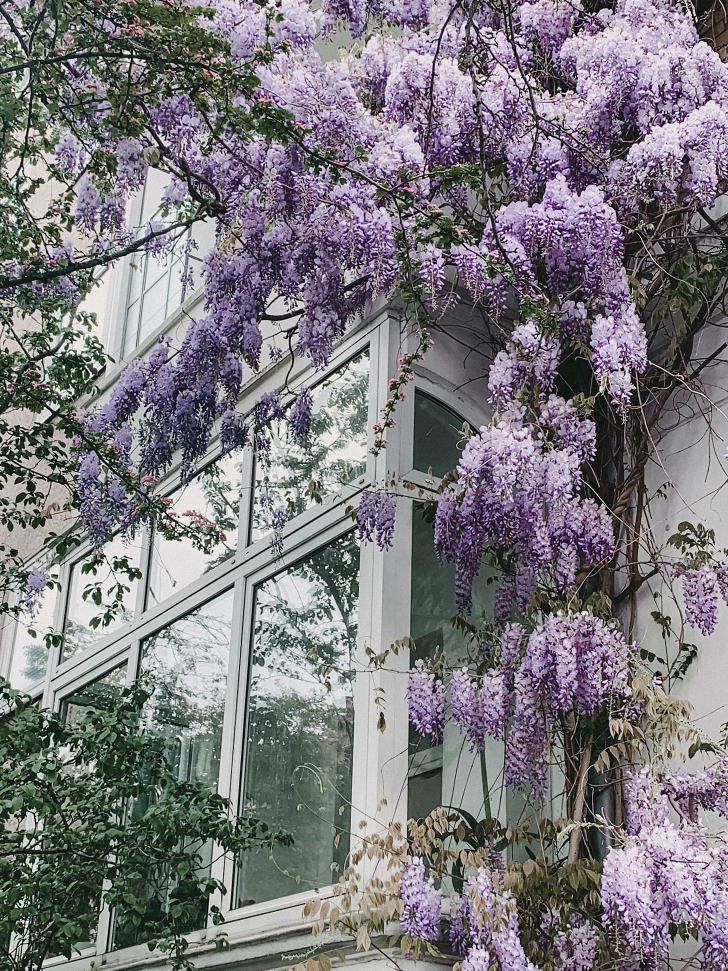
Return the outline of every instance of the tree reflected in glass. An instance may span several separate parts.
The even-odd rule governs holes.
[[[154,692],[142,711],[147,731],[164,735],[167,740],[167,754],[180,781],[200,782],[214,790],[218,783],[232,620],[233,591],[229,590],[163,629],[143,642],[141,672]],[[136,892],[146,903],[137,926],[127,923],[117,923],[114,933],[114,948],[128,947],[141,939],[149,923],[159,920],[178,897],[179,889],[171,885],[166,870],[143,874]],[[201,872],[208,871],[213,849],[210,844],[194,847],[203,861]],[[131,816],[145,812],[149,805],[149,797],[140,797],[135,802]],[[205,898],[200,898],[200,912],[205,910]],[[185,931],[196,929],[190,925]]]
[[[53,588],[47,588],[33,616],[22,613],[18,617],[10,669],[8,679],[14,688],[24,691],[41,681],[45,677],[51,645],[57,647],[61,635],[52,633],[55,611],[59,594],[59,588],[56,584]]]
[[[194,523],[199,529],[204,530],[206,520],[216,525],[215,535],[221,541],[212,543],[208,553],[197,547],[187,536],[172,541],[155,532],[153,539],[147,600],[147,606],[161,602],[178,590],[193,582],[233,556],[236,550],[240,507],[241,457],[237,455],[224,457],[201,470],[189,483],[172,493],[171,513],[186,523]],[[192,518],[189,513],[200,514]]]
[[[256,590],[243,799],[243,812],[263,818],[272,826],[283,826],[294,835],[294,846],[276,851],[272,862],[268,854],[252,851],[243,857],[238,888],[238,906],[330,884],[337,879],[335,870],[344,866],[349,847],[353,727],[353,696],[359,588],[359,549],[353,535],[346,535],[308,558],[260,585]]]
[[[288,520],[299,514],[365,472],[366,466],[368,418],[369,350],[367,349],[313,389],[312,427],[306,443],[300,446],[290,435],[288,422],[274,422],[272,429],[272,443],[267,462],[259,459],[256,463],[255,485],[252,513],[251,542],[271,532],[270,511],[259,502],[261,494],[267,493],[274,507],[285,509]]]
[[[73,564],[70,572],[68,605],[64,628],[62,661],[90,648],[100,637],[132,619],[135,609],[137,583],[140,577],[141,543],[139,539],[128,543],[118,535],[98,554],[91,554]]]

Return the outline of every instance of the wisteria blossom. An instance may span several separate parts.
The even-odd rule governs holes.
[[[706,564],[699,568],[685,571],[682,575],[682,582],[688,623],[697,628],[705,635],[711,634],[715,629],[718,619],[719,595],[720,589],[718,577],[714,569]]]
[[[374,428],[380,453],[433,332],[456,305],[490,323],[482,357],[483,409],[490,417],[464,446],[456,470],[440,484],[433,538],[438,558],[454,565],[458,624],[473,612],[473,584],[486,565],[500,570],[486,649],[446,663],[440,678],[419,661],[407,676],[410,724],[433,742],[449,741],[446,712],[485,772],[489,737],[503,742],[503,779],[538,815],[548,802],[550,768],[559,757],[573,825],[547,852],[601,900],[601,909],[522,908],[529,868],[503,870],[480,857],[457,875],[462,892],[450,910],[450,938],[467,971],[533,971],[538,940],[550,949],[549,968],[590,971],[600,948],[616,947],[615,965],[655,967],[666,955],[674,927],[695,931],[707,968],[728,963],[728,859],[724,842],[707,837],[702,814],[727,812],[726,759],[696,773],[636,772],[630,784],[623,826],[611,826],[607,859],[583,860],[598,809],[584,803],[600,751],[644,743],[649,706],[635,697],[640,657],[619,628],[621,596],[603,578],[620,562],[622,535],[635,523],[635,490],[607,505],[620,459],[604,460],[605,440],[625,428],[622,444],[637,438],[633,416],[652,407],[638,392],[666,388],[654,336],[645,330],[660,295],[638,279],[635,254],[676,248],[685,265],[660,271],[660,281],[685,276],[706,248],[645,242],[655,226],[698,225],[728,186],[728,69],[696,29],[689,7],[666,0],[618,0],[602,7],[563,0],[462,4],[449,0],[323,0],[317,12],[299,0],[262,5],[250,0],[210,2],[209,30],[224,40],[244,83],[229,96],[248,120],[269,109],[286,118],[285,138],[269,123],[243,130],[180,90],[153,103],[147,128],[122,139],[105,132],[108,105],[102,91],[83,142],[53,118],[55,172],[71,184],[76,235],[47,258],[64,267],[82,247],[95,254],[139,238],[149,260],[167,253],[202,193],[217,239],[200,266],[205,305],[184,330],[129,366],[101,405],[83,414],[77,443],[79,512],[94,547],[149,520],[155,483],[179,461],[182,481],[190,479],[213,446],[223,454],[249,446],[265,466],[276,424],[284,421],[299,445],[312,434],[313,376],[287,407],[288,387],[263,392],[243,410],[239,400],[250,376],[283,356],[275,338],[285,334],[291,359],[304,358],[312,373],[326,368],[349,327],[377,301],[399,300],[402,339],[421,348],[383,380],[382,420]],[[419,857],[404,864],[399,888],[404,932],[431,943],[439,937],[441,895]],[[697,561],[680,570],[688,624],[712,634],[728,584],[723,566]],[[388,551],[395,543],[396,491],[388,478],[360,492],[357,537]],[[169,177],[161,211],[141,228],[128,225],[128,202],[160,158]],[[282,553],[285,512],[265,491],[259,499],[273,526],[273,550]],[[62,277],[36,287],[75,306],[76,285]],[[102,148],[114,159],[108,177],[85,162]],[[27,582],[32,602],[46,583],[37,575]],[[24,269],[10,261],[11,284]]]
[[[28,575],[24,600],[24,605],[27,612],[32,615],[37,608],[42,598],[47,587],[49,578],[47,573],[43,570],[36,567],[30,571]]]
[[[406,932],[412,936],[427,941],[434,941],[438,938],[442,895],[435,889],[432,877],[426,877],[424,864],[421,859],[415,858],[404,865],[400,879],[400,890],[402,906],[402,925]]]
[[[396,498],[392,495],[383,491],[365,490],[361,496],[357,518],[359,540],[375,541],[380,548],[385,549],[391,547],[394,539],[396,508]]]
[[[434,741],[441,741],[444,730],[446,702],[445,689],[440,679],[436,678],[435,674],[426,670],[423,661],[419,660],[409,674],[408,695],[409,719],[414,728],[422,735],[430,736]]]

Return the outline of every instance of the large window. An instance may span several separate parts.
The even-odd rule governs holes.
[[[438,561],[434,547],[434,506],[415,502],[412,515],[410,635],[415,643],[409,655],[411,664],[441,654],[447,667],[461,666],[476,649],[456,623],[455,586],[455,565]],[[480,818],[500,784],[494,772],[488,773],[488,763],[496,764],[497,744],[491,744],[482,757],[469,753],[469,744],[454,725],[448,721],[442,743],[435,745],[411,730],[409,740],[410,754],[408,792],[408,816],[420,819],[442,804],[466,809]],[[458,413],[431,395],[416,389],[414,414],[414,465],[415,469],[441,477],[457,465],[468,424]],[[477,625],[491,614],[493,589],[488,582],[488,573],[484,568],[474,582],[472,623]]]
[[[8,676],[9,683],[16,689],[25,691],[42,682],[45,677],[53,638],[53,626],[59,593],[57,586],[52,589],[46,589],[38,609],[32,617],[21,615],[15,626],[14,639]]]
[[[215,789],[218,782],[232,621],[233,593],[229,590],[166,627],[143,642],[140,672],[150,679],[153,693],[144,710],[148,730],[164,734],[169,739],[169,752],[180,779],[202,782]]]
[[[270,531],[271,508],[284,509],[288,520],[320,502],[343,486],[364,473],[366,465],[370,357],[368,348],[313,388],[312,426],[308,440],[302,444],[294,441],[285,422],[275,422],[270,451],[265,461],[256,461],[255,488],[252,517],[251,540],[256,540]]]
[[[188,233],[177,241],[171,251],[159,256],[140,251],[132,255],[129,264],[128,291],[126,295],[122,352],[122,357],[126,357],[156,329],[180,304],[183,294],[182,276],[187,268],[187,260],[195,258],[187,255],[186,241]],[[138,217],[139,234],[145,235],[149,221],[158,216],[160,202],[164,189],[164,178],[161,172],[150,170],[138,206]]]
[[[68,582],[69,590],[63,635],[62,660],[66,660],[81,652],[89,649],[102,636],[113,631],[133,617],[137,593],[137,574],[140,568],[141,546],[139,541],[128,544],[118,537],[108,544],[101,559],[92,553],[72,564]]]
[[[236,454],[222,459],[206,467],[191,481],[172,494],[171,513],[182,522],[191,523],[194,518],[215,526],[215,542],[211,542],[209,551],[204,551],[194,546],[190,539],[172,540],[155,533],[152,546],[147,595],[147,606],[151,606],[164,600],[232,557],[236,551],[240,510],[241,456]]]
[[[349,847],[354,721],[353,694],[355,675],[359,590],[359,546],[350,532],[305,560],[257,586],[250,657],[248,717],[244,766],[243,811],[293,833],[294,846],[275,852],[272,866],[268,852],[243,854],[238,885],[238,906],[327,885],[332,881],[332,865],[343,870]]]

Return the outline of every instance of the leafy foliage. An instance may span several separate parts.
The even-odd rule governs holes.
[[[112,909],[117,927],[135,930],[136,940],[169,953],[175,968],[189,967],[186,933],[205,925],[210,912],[215,923],[222,922],[218,908],[210,906],[210,896],[226,889],[210,872],[209,848],[238,855],[254,847],[289,846],[291,836],[252,817],[234,817],[229,802],[200,782],[179,780],[169,759],[164,736],[142,732],[141,711],[150,694],[141,683],[101,698],[78,719],[42,709],[2,681],[0,685],[0,703],[5,713],[0,724],[0,903],[0,966],[6,971],[33,971],[52,955],[70,957],[95,937],[101,903]]]

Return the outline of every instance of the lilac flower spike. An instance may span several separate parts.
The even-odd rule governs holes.
[[[25,608],[28,613],[32,615],[36,609],[47,587],[49,578],[46,572],[38,568],[33,568],[28,575],[24,599]]]
[[[437,679],[434,674],[425,670],[423,663],[420,659],[409,673],[408,697],[409,719],[411,724],[420,734],[429,736],[435,741],[441,741],[444,732],[446,703],[445,690],[441,680]]]
[[[435,889],[432,877],[426,879],[424,863],[421,859],[416,858],[404,864],[400,881],[400,890],[402,905],[402,927],[408,935],[427,941],[434,941],[438,939],[441,911],[441,894]]]

